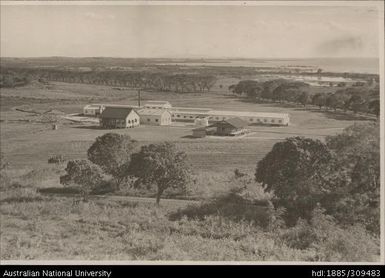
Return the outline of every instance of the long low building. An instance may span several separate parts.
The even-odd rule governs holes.
[[[194,122],[196,118],[205,117],[207,117],[209,112],[213,110],[210,108],[199,108],[179,107],[172,107],[172,108],[168,110],[172,113],[172,119],[176,121],[190,121]]]
[[[216,122],[225,120],[236,117],[236,118],[240,118],[250,124],[277,125],[288,125],[290,121],[289,114],[285,113],[272,113],[240,111],[214,110],[210,108],[199,108],[177,107],[173,107],[168,109],[172,114],[172,119],[176,121],[181,121],[194,122],[198,118],[207,117],[209,122]]]
[[[245,121],[249,124],[254,124],[275,125],[288,125],[290,121],[289,114],[283,113],[272,113],[254,112],[232,111],[223,111],[213,110],[208,113],[208,118],[210,122],[216,122],[225,120],[236,117],[240,118]]]
[[[162,120],[163,124],[160,124],[160,120],[166,116],[152,115],[149,111],[168,111],[171,115],[171,121],[195,122],[199,118],[206,118],[209,123],[217,122],[233,118],[239,118],[245,121],[249,124],[262,125],[268,125],[287,126],[290,122],[290,116],[286,113],[266,113],[262,112],[240,111],[216,110],[209,108],[176,107],[172,107],[170,103],[163,101],[153,101],[148,103],[143,107],[128,105],[102,104],[96,104],[85,107],[84,114],[96,116],[103,111],[106,107],[125,108],[132,108],[141,116],[140,110],[147,111],[146,115],[142,115],[147,119],[140,121],[144,124],[158,124],[163,125],[168,124],[168,120]],[[152,123],[150,118],[157,118],[158,122]],[[161,112],[162,115],[165,113]],[[86,107],[88,108],[86,112]]]

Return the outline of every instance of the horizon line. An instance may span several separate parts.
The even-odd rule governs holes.
[[[165,57],[164,56],[152,57],[132,57],[128,56],[124,57],[120,56],[71,56],[53,55],[51,56],[0,56],[0,58],[8,58],[25,59],[48,58],[71,58],[75,59],[90,58],[102,58],[125,59],[191,59],[189,60],[198,59],[256,59],[283,59],[281,60],[288,59],[379,59],[379,56],[363,56],[359,57],[353,56],[335,57],[331,56],[322,56],[300,57],[235,57],[237,56],[231,57],[206,57],[202,56],[192,57],[177,57],[179,56],[173,57],[169,56]]]

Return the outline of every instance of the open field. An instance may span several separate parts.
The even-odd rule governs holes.
[[[16,111],[15,108],[20,107],[40,112],[52,109],[66,113],[80,113],[84,105],[88,103],[107,103],[136,104],[137,98],[136,90],[118,90],[105,86],[58,83],[53,83],[44,87],[33,85],[12,89],[1,89],[1,148],[11,163],[11,168],[26,169],[43,169],[48,166],[47,160],[50,155],[62,154],[68,159],[85,158],[87,149],[96,137],[108,132],[115,132],[127,134],[142,144],[164,141],[172,141],[182,150],[186,152],[195,170],[199,172],[214,172],[218,173],[231,171],[237,168],[251,170],[255,168],[256,162],[264,156],[276,142],[290,136],[304,136],[321,139],[328,135],[336,134],[359,119],[348,115],[322,111],[317,109],[309,110],[289,105],[285,106],[273,104],[258,104],[247,102],[233,96],[225,91],[206,94],[185,94],[146,92],[142,93],[143,102],[150,99],[169,100],[175,106],[198,107],[209,107],[214,109],[248,111],[290,113],[291,126],[283,127],[251,126],[252,133],[242,138],[209,138],[195,139],[190,137],[192,127],[186,126],[174,126],[166,127],[142,126],[138,128],[121,130],[102,130],[92,124],[85,124],[73,123],[63,120],[59,126],[59,130],[51,130],[50,124],[38,122],[35,114]],[[29,102],[30,98],[35,101]]]

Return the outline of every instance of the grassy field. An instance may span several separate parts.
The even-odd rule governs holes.
[[[210,172],[221,173],[231,171],[237,168],[251,170],[255,168],[256,162],[264,156],[276,142],[290,136],[304,136],[321,139],[328,135],[336,134],[359,119],[342,114],[321,111],[317,109],[309,110],[289,105],[285,106],[272,104],[257,104],[244,101],[231,95],[224,89],[208,94],[185,94],[150,92],[142,92],[143,101],[151,99],[168,100],[175,106],[200,107],[209,107],[214,109],[269,112],[281,112],[290,114],[291,124],[287,127],[249,127],[253,132],[246,137],[238,139],[230,138],[210,138],[194,139],[190,137],[192,127],[179,127],[175,126],[165,127],[142,126],[134,129],[118,130],[101,130],[91,124],[82,124],[62,121],[58,130],[52,130],[51,125],[39,122],[39,117],[34,114],[16,111],[15,108],[42,112],[52,109],[66,113],[81,113],[83,106],[87,103],[115,103],[136,104],[136,91],[128,90],[115,90],[110,87],[104,86],[58,83],[47,85],[33,84],[27,87],[1,90],[1,149],[11,163],[10,169],[21,171],[40,170],[48,167],[47,160],[50,155],[63,154],[68,159],[85,158],[87,149],[96,137],[108,132],[115,132],[128,134],[142,144],[165,141],[172,141],[182,150],[186,152],[193,167],[197,172]]]
[[[191,219],[176,217],[188,209],[181,203],[164,203],[160,208],[151,203],[125,201],[103,200],[75,203],[72,198],[31,196],[28,201],[0,201],[1,223],[1,259],[8,260],[160,260],[231,261],[377,261],[379,252],[378,246],[366,238],[361,238],[360,231],[339,231],[326,240],[306,248],[295,247],[297,229],[272,229],[264,228],[247,221],[237,221],[214,215],[205,216],[204,219]],[[348,239],[341,240],[342,235]]]
[[[347,255],[339,249],[338,241],[329,243],[337,249],[328,253],[330,246],[304,249],[293,248],[284,235],[289,231],[282,230],[273,232],[246,222],[236,222],[211,215],[203,220],[171,219],[170,215],[185,207],[186,203],[162,203],[162,207],[156,207],[153,203],[108,199],[96,199],[89,202],[74,202],[74,198],[48,196],[37,193],[36,189],[62,187],[59,183],[65,164],[54,165],[46,163],[50,156],[61,154],[67,159],[85,158],[87,149],[97,137],[107,132],[116,132],[126,134],[139,141],[140,145],[165,141],[173,141],[180,150],[185,151],[197,177],[197,184],[190,190],[190,194],[197,199],[207,199],[228,191],[233,185],[230,181],[236,167],[253,175],[257,163],[272,147],[275,143],[290,136],[305,136],[320,139],[338,133],[344,128],[362,119],[343,114],[271,104],[257,104],[244,101],[217,87],[211,94],[186,94],[142,92],[143,100],[169,100],[174,106],[209,107],[214,109],[290,113],[291,123],[289,127],[267,127],[259,126],[249,127],[253,132],[242,138],[190,138],[192,126],[170,126],[164,127],[142,126],[133,129],[115,130],[102,130],[92,124],[83,124],[61,120],[58,130],[52,130],[51,124],[42,122],[42,116],[32,113],[22,112],[15,109],[41,112],[52,110],[59,115],[63,113],[81,113],[84,105],[88,103],[113,103],[136,104],[136,92],[131,90],[118,90],[104,86],[57,83],[46,85],[33,84],[26,87],[1,90],[0,130],[1,150],[10,164],[7,171],[9,176],[24,187],[8,192],[1,192],[0,207],[1,220],[0,243],[2,247],[1,259],[34,259],[161,260],[243,260],[258,261],[281,260],[292,261],[297,260],[306,261],[377,260],[377,249],[369,244],[367,248],[361,248],[365,243],[349,246]],[[353,234],[353,243],[360,237]],[[224,80],[229,84],[235,80]]]

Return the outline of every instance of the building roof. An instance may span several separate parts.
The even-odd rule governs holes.
[[[216,126],[222,124],[226,124],[230,125],[235,128],[242,128],[248,125],[248,122],[245,121],[239,118],[229,118],[231,119],[223,120],[210,126]]]
[[[212,110],[211,108],[202,108],[184,107],[173,107],[169,110],[175,113],[206,113]]]
[[[137,112],[139,115],[148,116],[152,115],[156,116],[160,116],[164,114],[165,113],[170,113],[166,110],[161,110],[157,109],[159,110],[149,109],[139,109],[141,110],[137,110]]]
[[[124,108],[139,108],[139,106],[132,105],[126,104],[104,104],[104,107],[109,107]]]
[[[101,104],[88,104],[83,107],[85,108],[99,108],[104,105]]]
[[[268,113],[258,112],[238,111],[225,111],[213,110],[208,113],[211,116],[224,116],[243,117],[256,117],[275,118],[286,118],[290,116],[286,113]]]
[[[134,111],[135,112],[132,108],[118,107],[106,107],[102,113],[101,116],[101,118],[106,118],[115,119],[119,118],[120,119],[125,119],[130,113]]]
[[[147,105],[155,105],[160,106],[167,105],[171,106],[170,102],[166,101],[158,101],[154,100],[152,101],[148,101],[145,103],[145,107]]]
[[[215,130],[215,127],[213,126],[208,126],[206,127],[200,127],[192,129],[194,131],[204,131],[211,130]]]

